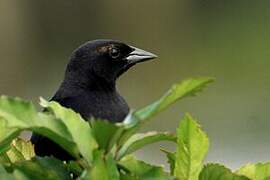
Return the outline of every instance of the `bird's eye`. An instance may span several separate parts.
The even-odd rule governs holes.
[[[120,55],[120,50],[117,48],[112,48],[110,52],[110,56],[115,59],[116,57],[117,59]]]

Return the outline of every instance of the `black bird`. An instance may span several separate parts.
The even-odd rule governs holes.
[[[132,46],[127,45],[122,42],[115,40],[93,40],[85,43],[74,51],[66,68],[65,76],[63,81],[56,93],[51,100],[56,101],[63,106],[70,108],[79,113],[84,119],[88,119],[92,117],[96,118],[105,119],[112,122],[119,122],[123,121],[129,112],[129,107],[125,100],[118,92],[116,88],[116,82],[117,78],[134,65],[141,62],[156,58],[157,56],[151,53]],[[35,134],[33,134],[31,138],[32,143],[35,145],[35,151],[38,156],[47,156],[52,155],[65,161],[73,158],[59,146],[45,137]]]

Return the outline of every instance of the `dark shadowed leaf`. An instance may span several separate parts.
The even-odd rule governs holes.
[[[104,149],[106,151],[104,152],[109,152],[111,149],[115,144],[120,137],[121,134],[123,130],[123,125],[114,124],[104,120],[91,120],[91,125],[93,132],[93,134],[98,144],[100,149]]]
[[[38,157],[30,161],[25,161],[14,164],[13,167],[15,171],[13,173],[17,180],[18,179],[24,179],[23,177],[25,177],[25,179],[42,179],[54,180],[71,179],[69,173],[64,165],[61,161],[54,158],[49,157],[39,158]]]
[[[167,162],[169,163],[170,167],[170,174],[173,175],[175,167],[175,165],[176,153],[170,152],[164,149],[161,149],[161,151],[165,153],[167,157]]]
[[[153,132],[141,133],[135,134],[129,138],[119,151],[118,153],[118,157],[116,158],[120,159],[126,155],[130,154],[143,147],[149,144],[156,143],[154,142],[167,141],[176,142],[176,137],[174,134],[166,132],[159,132],[151,131]]]
[[[69,172],[73,174],[77,177],[79,177],[82,173],[84,169],[83,168],[78,162],[74,161],[70,160],[72,161],[68,161],[66,165],[67,168]]]
[[[217,164],[207,164],[202,170],[199,176],[199,180],[252,180],[248,178],[247,177],[238,175],[233,173],[227,168],[221,165]],[[258,179],[253,179],[256,180],[260,180]]]
[[[2,153],[0,155],[0,164],[4,165],[11,164],[11,162],[7,154],[6,153],[6,152]]]
[[[139,177],[137,177],[134,175],[128,174],[120,173],[120,179],[123,180],[139,180]]]
[[[203,164],[203,161],[208,150],[209,144],[207,136],[200,128],[200,127],[197,123],[190,115],[186,114],[184,118],[180,123],[179,127],[177,130],[177,144],[176,159],[174,173],[175,176],[180,179],[191,180],[197,180]]]
[[[121,177],[123,179],[127,179],[146,180],[152,179],[159,180],[167,180],[171,178],[163,169],[162,167],[154,166],[146,163],[142,161],[136,160],[133,156],[129,155],[130,156],[125,156],[119,163],[119,165],[129,171],[129,174],[127,171],[126,174],[124,174],[122,172]]]
[[[35,179],[39,180],[43,179],[50,180],[67,180],[71,179],[69,173],[62,162],[56,159],[47,157],[43,157],[45,158],[37,158],[33,159],[30,161],[24,161],[18,162],[14,164],[10,167],[12,170],[11,172],[7,172],[4,167],[0,165],[0,179],[3,180],[30,180]]]

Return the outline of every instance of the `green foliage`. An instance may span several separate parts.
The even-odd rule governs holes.
[[[141,121],[146,120],[152,117],[163,110],[167,108],[168,106],[181,99],[188,96],[194,96],[199,92],[208,84],[214,80],[213,78],[204,77],[202,78],[203,77],[199,78],[188,79],[178,84],[173,85],[171,89],[164,94],[159,100],[149,105],[142,109],[135,112],[135,116]]]
[[[5,127],[9,133],[5,135],[1,138],[3,142],[3,146],[0,146],[0,152],[7,148],[7,144],[11,142],[14,138],[18,136],[21,131],[26,130],[32,130],[32,131],[43,135],[51,139],[57,143],[65,149],[72,155],[75,157],[79,157],[79,151],[76,145],[72,139],[71,135],[64,123],[64,122],[56,118],[55,116],[44,113],[38,113],[32,104],[21,99],[17,98],[13,98],[2,96],[0,99],[0,117],[2,117],[0,121],[5,121],[1,123],[5,125]]]
[[[165,132],[162,133],[158,132],[150,132],[146,133],[138,133],[130,137],[127,141],[122,147],[119,151],[118,155],[118,159],[120,159],[124,156],[129,154],[145,146],[145,145],[154,143],[160,141],[169,141],[176,142],[176,138],[173,134]]]
[[[217,164],[207,164],[203,169],[200,174],[199,179],[200,180],[248,180],[250,179],[244,176],[238,175],[237,175],[233,173],[227,168],[221,165]]]
[[[174,175],[180,179],[193,180],[197,180],[202,167],[204,158],[208,150],[209,144],[208,139],[205,133],[201,130],[199,125],[195,122],[189,114],[187,114],[181,122],[179,127],[177,130],[177,144],[176,159],[175,164]]]
[[[70,175],[63,163],[63,162],[54,158],[46,157],[42,158],[36,157],[31,160],[27,161],[22,161],[11,164],[6,170],[3,166],[0,165],[0,179],[14,179],[19,180],[38,179],[46,179],[50,180],[61,179],[71,179]]]
[[[160,99],[153,103],[139,110],[133,112],[125,119],[124,124],[128,127],[123,134],[119,142],[120,145],[124,144],[127,140],[141,128],[141,126],[151,118],[160,112],[164,110],[169,106],[179,100],[185,97],[192,96],[194,96],[199,92],[208,84],[214,80],[213,78],[205,77],[200,77],[202,78],[198,78],[188,79],[180,83],[173,85],[172,88],[167,91]]]
[[[41,105],[45,108],[49,109],[54,115],[55,117],[63,122],[69,133],[73,142],[75,143],[81,155],[82,155],[90,164],[93,158],[93,154],[92,154],[95,149],[97,149],[98,145],[96,141],[93,136],[92,130],[88,123],[89,122],[84,121],[78,113],[76,113],[70,109],[65,108],[55,102],[48,102],[42,99],[41,100]]]
[[[97,142],[98,142],[99,148],[104,149],[108,153],[115,144],[118,139],[119,139],[124,127],[122,125],[118,124],[114,124],[107,121],[95,120],[94,119],[90,121],[90,122],[93,132],[93,134]]]
[[[119,163],[123,169],[124,168],[126,171],[126,172],[122,174],[123,179],[130,179],[143,180],[154,179],[161,180],[165,180],[169,179],[169,175],[165,172],[164,171],[162,167],[154,166],[146,163],[142,161],[137,160],[132,156],[126,156],[126,157],[122,159]]]
[[[92,167],[87,170],[85,174],[83,174],[82,179],[95,179],[110,180],[115,180],[119,179],[119,172],[118,172],[115,160],[113,159],[111,155],[107,156],[104,156],[104,153],[101,151],[95,151],[94,154],[94,158]]]
[[[19,135],[19,132],[14,129],[10,128],[6,128],[6,123],[2,117],[0,115],[0,153],[2,153],[9,149],[10,147],[10,143],[13,139]]]
[[[248,164],[242,167],[237,171],[236,170],[236,174],[243,175],[250,178],[250,179],[263,180],[269,180],[270,178],[270,163],[258,163],[256,164]]]
[[[181,83],[175,85],[157,101],[139,110],[131,112],[124,122],[113,124],[107,121],[92,119],[88,121],[83,120],[81,116],[70,109],[63,107],[56,102],[51,102],[41,99],[41,106],[48,110],[45,112],[38,112],[31,103],[21,99],[3,96],[0,99],[0,179],[24,180],[33,179],[61,179],[126,180],[150,180],[154,179],[161,180],[175,179],[186,180],[244,180],[248,179],[265,180],[270,178],[270,163],[246,165],[234,173],[224,166],[216,164],[208,164],[203,166],[205,156],[208,150],[209,144],[208,138],[196,121],[188,114],[182,119],[178,128],[176,135],[168,132],[154,132],[138,133],[138,130],[150,119],[168,107],[179,99],[197,94],[205,86],[214,80],[211,78],[195,78],[186,80]],[[25,130],[29,130],[47,137],[58,144],[74,157],[74,160],[63,162],[52,157],[36,157],[34,150],[34,146],[28,141],[18,138],[19,134]],[[173,152],[161,149],[166,155],[170,169],[168,172],[162,167],[149,164],[141,160],[137,159],[131,154],[149,144],[155,143],[161,141],[165,141],[176,143],[176,150]]]
[[[62,162],[56,159],[48,157],[40,158],[36,157],[38,158],[35,158],[31,161],[25,161],[14,164],[14,169],[22,174],[28,178],[26,179],[38,179],[42,177],[46,177],[46,179],[70,179],[70,176],[66,169],[66,168]]]
[[[10,145],[10,149],[8,151],[4,152],[2,156],[0,157],[5,157],[5,159],[3,159],[2,163],[13,163],[26,160],[30,160],[31,158],[35,157],[34,147],[31,143],[24,140],[17,138],[19,139],[14,139]]]
[[[164,149],[161,149],[161,151],[165,153],[167,158],[167,162],[169,163],[170,167],[170,174],[173,175],[174,173],[175,165],[176,157],[176,153],[173,153],[168,151]]]

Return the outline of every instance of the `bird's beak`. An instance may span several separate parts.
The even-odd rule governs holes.
[[[126,58],[126,59],[128,62],[128,64],[135,64],[149,60],[156,58],[157,58],[157,55],[154,54],[138,48],[130,46],[130,47],[134,49]]]

